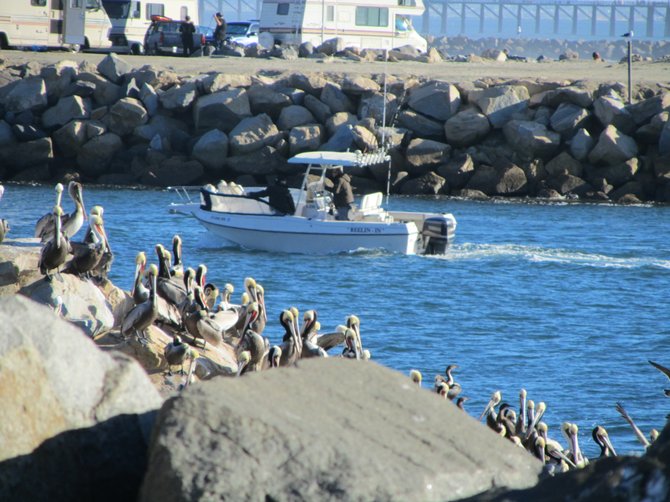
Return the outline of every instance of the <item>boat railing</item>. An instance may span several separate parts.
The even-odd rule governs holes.
[[[179,203],[186,204],[190,204],[198,202],[191,197],[199,193],[201,186],[168,186],[166,190],[172,191],[176,193],[179,199]]]

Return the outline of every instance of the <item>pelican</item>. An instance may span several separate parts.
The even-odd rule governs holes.
[[[670,379],[670,369],[661,365],[650,360],[648,360],[649,363],[661,372],[667,377]],[[667,397],[670,397],[670,389],[665,389],[664,392]]]
[[[320,335],[316,338],[316,344],[320,347],[327,351],[339,345],[342,345],[345,341],[345,333],[347,329],[345,325],[338,325],[333,333],[328,333]],[[316,325],[319,325],[318,321]]]
[[[53,226],[53,211],[48,212],[38,219],[35,228],[34,233],[34,237],[40,237],[47,232],[49,232],[52,230],[48,230]],[[64,188],[61,183],[57,183],[54,188],[56,193],[56,206],[61,206],[62,194]]]
[[[42,248],[39,261],[39,268],[41,273],[46,276],[47,280],[52,280],[49,274],[49,270],[57,269],[66,262],[68,254],[72,251],[68,238],[63,234],[61,224],[62,208],[59,206],[54,206],[52,222],[54,226],[53,238],[45,243]]]
[[[264,339],[257,333],[251,329],[247,329],[240,343],[240,348],[243,348],[249,351],[250,355],[249,361],[241,372],[244,373],[258,371],[262,370],[266,354],[265,348],[266,348]]]
[[[295,331],[294,316],[291,310],[285,310],[281,312],[279,319],[281,325],[284,327],[285,331],[281,348],[279,364],[283,366],[293,365],[300,357],[301,353],[302,345],[299,334]]]
[[[95,268],[92,272],[94,272],[96,276],[106,279],[111,267],[114,257],[109,241],[105,233],[105,240],[103,252],[100,260]],[[96,205],[91,210],[90,216],[96,215],[103,219],[104,208],[102,206]],[[86,234],[83,242],[88,243],[94,242],[95,238],[89,226],[89,229]]]
[[[208,310],[213,310],[216,303],[216,299],[219,297],[219,292],[218,288],[215,284],[211,283],[207,283],[204,287],[203,292]]]
[[[540,402],[537,406],[537,410],[534,414],[533,418],[531,422],[528,426],[524,439],[527,440],[529,439],[536,426],[540,421],[546,410],[546,405],[544,402]]]
[[[195,301],[200,308],[184,317],[184,325],[188,333],[195,338],[200,338],[204,340],[203,350],[208,342],[215,347],[219,347],[223,342],[223,329],[209,316],[199,286],[194,287]]]
[[[275,368],[279,367],[282,353],[282,347],[275,345],[270,348],[268,356],[270,368]]]
[[[75,204],[75,210],[69,214],[61,216],[62,222],[62,230],[68,239],[72,238],[79,230],[82,226],[86,216],[83,200],[82,186],[79,182],[71,181],[68,186],[68,192]],[[48,224],[44,226],[44,232],[37,234],[38,229],[36,226],[36,237],[40,237],[43,243],[50,240],[53,234],[50,226]]]
[[[253,330],[260,334],[263,332],[267,321],[267,316],[264,301],[264,290],[252,277],[247,277],[245,280],[245,289],[252,301],[257,303],[258,307],[258,315],[251,326]]]
[[[464,410],[464,404],[469,398],[464,396],[463,397],[459,397],[456,402],[456,405],[459,409]]]
[[[133,286],[131,294],[135,304],[139,304],[148,300],[150,292],[148,288],[143,284],[142,279],[143,278],[146,265],[146,254],[142,251],[137,253],[135,261],[136,265]]]
[[[174,235],[172,240],[173,252],[173,265],[170,272],[172,276],[183,277],[184,269],[182,258],[182,241],[179,235]]]
[[[527,391],[523,388],[521,388],[519,396],[519,412],[518,419],[516,427],[516,434],[525,434],[527,426],[527,407],[526,409]]]
[[[355,315],[351,315],[347,317],[346,322],[347,327],[352,329],[355,334],[355,341],[357,353],[361,355],[363,354],[363,350],[361,337],[360,332],[360,319]]]
[[[415,369],[411,369],[413,370],[410,370],[409,374],[411,381],[421,387],[422,380],[422,376],[421,372]]]
[[[89,274],[96,269],[99,265],[107,248],[107,238],[104,227],[102,217],[92,213],[89,218],[89,232],[91,233],[93,242],[88,243],[84,242],[78,243],[70,243],[75,254],[66,267],[64,271],[70,273],[81,275]]]
[[[167,252],[161,244],[157,244],[155,249],[159,260],[157,283],[157,291],[158,295],[172,305],[178,308],[182,305],[187,295],[186,290],[182,283],[171,280],[169,272],[169,261],[166,257]]]
[[[631,427],[633,430],[635,435],[640,443],[646,448],[650,447],[650,443],[641,431],[627,412],[623,407],[621,403],[617,402],[616,405],[616,409],[622,416]]]
[[[225,283],[223,290],[220,292],[221,298],[219,305],[219,310],[228,310],[233,308],[230,302],[234,289],[233,285],[229,283]]]
[[[478,419],[480,421],[486,416],[493,415],[494,421],[497,416],[495,412],[495,407],[500,403],[501,399],[501,391],[495,391],[492,395],[485,409]]]
[[[249,363],[251,359],[251,355],[249,351],[245,350],[246,351],[241,352],[238,357],[238,369],[235,376],[239,377],[242,373],[244,369]]]
[[[601,426],[596,426],[592,431],[592,437],[594,441],[601,449],[600,453],[600,457],[617,456],[616,452],[613,447],[611,443],[607,432],[605,428]]]
[[[189,346],[183,343],[181,338],[178,334],[173,336],[173,341],[165,345],[164,354],[168,367],[168,375],[172,375],[171,366],[179,365],[181,366],[180,373],[184,375],[183,365],[189,352]]]
[[[342,357],[353,359],[361,359],[361,356],[358,350],[356,342],[356,335],[354,330],[350,328],[344,328],[344,339],[345,347],[342,353]]]
[[[302,351],[302,357],[308,358],[311,357],[329,357],[326,351],[318,342],[321,337],[317,334],[320,327],[320,322],[316,321],[305,338],[302,338],[302,342],[303,346]]]
[[[570,448],[570,453],[573,462],[577,468],[583,468],[588,464],[588,460],[582,453],[578,443],[578,427],[576,424],[567,422],[562,425],[562,431],[568,440]]]
[[[146,301],[133,307],[126,315],[123,320],[121,326],[121,333],[124,337],[133,332],[141,343],[147,343],[146,329],[158,318],[157,287],[157,282],[158,268],[153,263],[149,268],[149,274],[151,286],[149,299]]]

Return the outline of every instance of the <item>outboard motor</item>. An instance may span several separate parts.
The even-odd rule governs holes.
[[[425,219],[421,233],[424,244],[424,254],[429,255],[444,254],[448,244],[448,239],[449,221],[447,217],[443,216],[434,216]]]

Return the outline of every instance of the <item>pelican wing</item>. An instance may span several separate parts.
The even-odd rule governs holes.
[[[50,232],[53,234],[54,220],[53,221],[54,216],[52,212],[50,212],[45,214],[38,220],[36,224],[34,233],[34,237],[42,239],[44,241],[43,237]]]
[[[670,379],[670,369],[650,360],[648,360],[649,363],[664,374]]]
[[[211,316],[213,321],[220,327],[222,331],[227,331],[233,327],[238,322],[239,318],[237,312],[230,310],[216,312],[216,313]]]
[[[317,345],[327,351],[339,345],[344,344],[345,338],[344,332],[335,332],[318,336],[316,340]]]

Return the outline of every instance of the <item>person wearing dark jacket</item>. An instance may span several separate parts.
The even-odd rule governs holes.
[[[279,213],[284,214],[293,215],[295,212],[295,206],[294,201],[286,182],[283,178],[278,178],[274,184],[269,186],[264,190],[249,193],[249,196],[256,199],[267,196],[269,205]]]
[[[215,21],[217,25],[214,32],[214,39],[217,50],[221,50],[226,37],[227,24],[225,19],[221,13],[217,12],[214,16]]]
[[[350,183],[350,178],[348,174],[344,174],[343,168],[339,167],[339,168],[334,169],[333,176],[334,186],[333,191],[333,203],[337,211],[336,220],[349,220],[350,218],[351,205],[354,201],[353,189]]]
[[[185,58],[189,56],[193,53],[193,36],[195,32],[195,27],[189,16],[186,16],[179,29],[181,36],[184,54]]]

